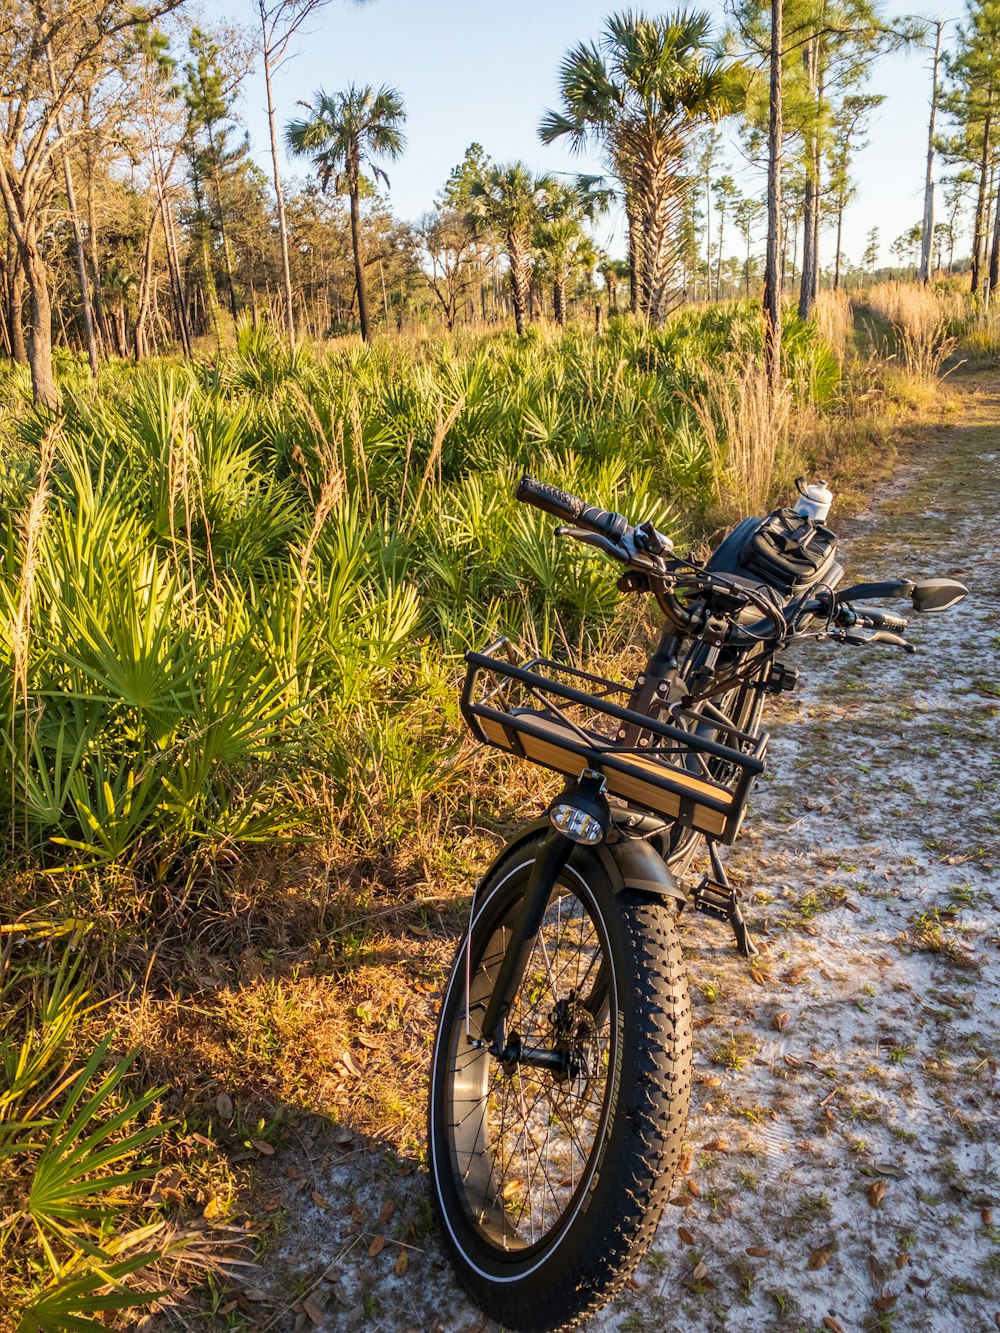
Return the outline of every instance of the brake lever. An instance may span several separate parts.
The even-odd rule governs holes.
[[[869,635],[845,630],[831,631],[830,638],[835,641],[856,646],[862,646],[874,643],[883,643],[899,647],[909,654],[913,654],[917,651],[914,645],[901,636],[884,630],[878,630]]]
[[[632,558],[626,548],[608,538],[587,529],[576,528],[560,525],[554,529],[556,537],[570,537],[585,545],[593,547],[621,563],[629,564]]]
[[[620,543],[586,529],[563,526],[557,526],[555,530],[556,537],[570,537],[586,545],[593,547],[613,559],[633,569],[655,575],[662,575],[665,566],[663,560],[635,547],[635,543],[627,537]]]

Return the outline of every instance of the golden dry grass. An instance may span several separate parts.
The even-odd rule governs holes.
[[[702,368],[704,390],[692,396],[691,404],[708,446],[712,461],[716,498],[723,517],[732,518],[766,511],[773,491],[776,465],[786,448],[792,400],[785,390],[773,394],[762,365],[752,359],[733,358],[718,364],[705,364]]]
[[[842,367],[847,358],[853,339],[853,312],[849,296],[843,288],[825,291],[819,292],[812,314],[812,318],[819,336],[835,355]]]
[[[888,282],[875,285],[865,291],[862,298],[869,308],[892,325],[896,339],[898,356],[908,376],[917,383],[928,384],[937,380],[945,361],[956,345],[956,340],[948,334],[952,322],[968,314],[965,296],[953,289],[942,289],[920,285]]]

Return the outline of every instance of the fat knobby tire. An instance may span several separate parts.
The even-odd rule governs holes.
[[[571,1329],[608,1300],[627,1280],[652,1240],[668,1198],[681,1152],[690,1099],[692,1041],[690,1004],[672,902],[624,890],[615,892],[596,856],[577,853],[571,862],[587,885],[592,904],[600,914],[614,966],[619,1017],[619,1055],[603,1159],[589,1186],[589,1197],[540,1263],[522,1278],[497,1281],[477,1263],[476,1232],[467,1223],[452,1185],[442,1089],[451,1025],[464,1021],[464,941],[459,950],[443,1004],[433,1063],[429,1121],[432,1188],[446,1244],[460,1282],[480,1308],[506,1328],[524,1333],[549,1333]],[[481,886],[476,901],[482,904],[520,856],[529,871],[533,847],[513,849]],[[477,922],[487,917],[486,907],[478,909]]]

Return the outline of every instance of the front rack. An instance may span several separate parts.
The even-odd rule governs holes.
[[[461,701],[462,713],[475,736],[483,742],[575,779],[587,767],[603,773],[609,794],[725,844],[732,843],[740,830],[752,781],[763,769],[768,735],[743,732],[713,717],[711,723],[694,710],[673,710],[670,724],[625,707],[632,690],[623,684],[541,657],[519,663],[507,639],[499,639],[481,652],[467,652],[468,669]],[[637,745],[625,747],[621,739],[630,727],[639,728]],[[686,727],[685,722],[702,733],[726,734],[728,745]]]

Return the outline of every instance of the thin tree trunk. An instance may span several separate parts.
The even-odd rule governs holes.
[[[143,359],[146,354],[146,329],[150,314],[151,290],[155,290],[155,276],[153,272],[153,243],[156,215],[154,210],[150,210],[145,233],[142,268],[140,279],[134,335],[134,356],[137,363]]]
[[[357,184],[352,184],[350,191],[350,213],[352,244],[359,317],[362,337],[367,344],[371,341],[371,331],[369,319],[365,273],[361,255],[361,250],[359,196]]]
[[[920,277],[925,284],[929,281],[933,248],[934,224],[934,185],[933,181],[934,137],[938,98],[938,71],[940,59],[943,24],[943,20],[935,20],[936,38],[933,64],[932,91],[928,138],[922,236]]]
[[[989,154],[992,113],[992,89],[991,87],[987,112],[984,123],[979,185],[973,232],[971,279],[971,291],[974,296],[978,292],[983,244],[984,216],[986,208],[989,167]]]
[[[715,300],[718,304],[720,297],[721,274],[723,251],[724,227],[725,208],[723,202],[723,206],[720,210],[719,233],[719,247],[718,258],[716,268],[715,293]]]
[[[996,290],[1000,276],[1000,193],[998,193],[995,204],[989,265],[988,292],[991,293]]]
[[[383,303],[384,316],[388,327],[390,314],[390,310],[384,273],[384,268],[381,255],[378,260]]]
[[[264,5],[260,3],[260,10],[263,41],[262,46],[268,121],[275,191],[276,196],[282,266],[285,294],[286,321],[289,339],[294,343],[295,331],[287,223],[279,163],[277,138],[275,126],[275,111],[272,86],[271,53],[267,35]]]
[[[219,224],[229,296],[230,308],[234,321],[238,315],[231,254],[228,233],[226,228],[220,180],[217,169],[218,161],[215,151],[214,134],[212,128],[208,126],[208,136],[214,164],[216,168],[213,172],[213,190],[219,218]]]
[[[93,180],[88,174],[87,187],[87,196],[88,232],[87,239],[88,259],[95,320],[101,341],[106,344],[108,340],[108,328],[104,310],[97,237],[98,235],[93,195]]]
[[[706,214],[706,301],[711,301],[712,290],[711,233],[711,184],[710,171],[706,171],[705,184]]]
[[[163,230],[172,292],[182,348],[184,355],[190,357],[191,353],[191,344],[183,280],[170,223],[169,212],[163,188],[162,176],[157,166],[156,175],[156,185],[161,223]]]
[[[819,153],[819,130],[818,117],[819,95],[818,70],[818,39],[814,37],[807,42],[803,52],[803,59],[811,97],[813,101],[815,120],[809,131],[806,143],[805,182],[803,212],[803,249],[798,310],[799,317],[805,321],[809,316],[815,295],[817,262],[816,243],[818,236],[819,183],[817,168]]]
[[[86,133],[83,139],[83,148],[86,189],[88,262],[90,270],[90,280],[96,326],[101,343],[106,345],[109,341],[108,326],[104,311],[98,245],[98,232],[94,202],[94,189],[96,170],[91,136],[90,95],[85,91],[82,109]]]
[[[65,146],[63,120],[61,110],[56,111],[55,122],[61,146],[68,206],[74,238],[75,259],[82,306],[84,328],[89,362],[92,376],[96,380],[99,370],[98,348],[85,258],[83,237],[77,204],[70,158]],[[46,45],[46,62],[50,92],[54,102],[56,98],[56,86],[50,51]]]
[[[834,284],[834,290],[839,289],[840,283],[841,254],[842,244],[842,225],[844,208],[842,202],[838,203],[837,222],[835,263]]]
[[[771,7],[767,194],[767,231],[763,302],[765,321],[765,363],[769,384],[773,393],[781,385],[781,290],[784,280],[784,256],[781,221],[782,189],[782,141],[783,137],[782,110],[783,0],[772,0]]]
[[[25,340],[23,308],[24,304],[25,274],[20,254],[12,235],[8,231],[8,264],[7,319],[12,358],[19,364],[27,364],[27,353]]]
[[[630,294],[630,313],[637,314],[640,308],[640,290],[642,285],[643,257],[643,243],[641,222],[635,211],[634,203],[626,203],[626,209],[628,236],[628,257]]]

